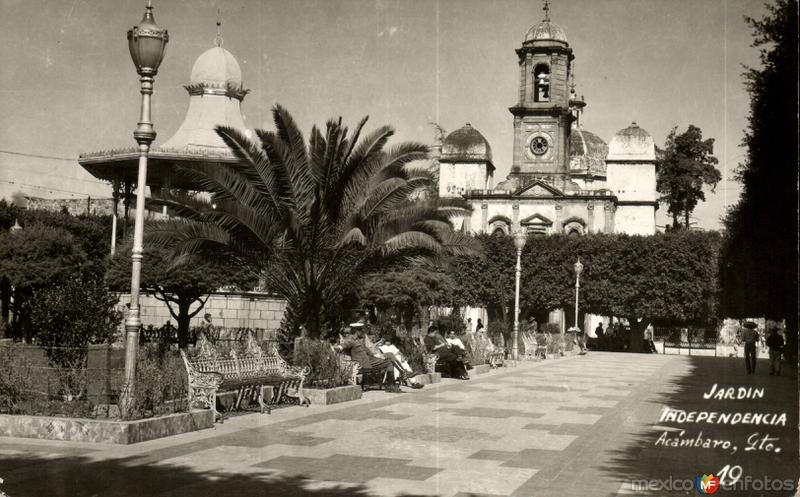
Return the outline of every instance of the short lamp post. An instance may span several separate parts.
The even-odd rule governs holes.
[[[583,264],[580,261],[579,257],[577,261],[574,265],[574,269],[576,274],[575,293],[575,315],[574,330],[577,332],[581,330],[578,325],[579,307],[579,298],[580,280],[580,276],[584,268]]]
[[[521,254],[527,240],[527,234],[521,229],[516,231],[513,238],[516,251],[515,288],[514,326],[513,331],[513,341],[512,354],[515,364],[518,359],[519,351],[519,311],[520,289],[521,265]]]
[[[138,125],[133,134],[138,145],[139,155],[134,236],[131,258],[132,262],[131,285],[129,312],[125,322],[126,336],[125,384],[120,401],[120,407],[123,414],[128,414],[134,397],[136,362],[141,324],[139,298],[140,278],[143,255],[143,233],[147,164],[150,147],[156,136],[151,120],[151,108],[150,101],[153,91],[154,77],[163,58],[169,37],[167,30],[157,25],[153,17],[151,1],[148,0],[144,16],[138,26],[134,26],[127,34],[131,57],[140,77],[141,109]]]

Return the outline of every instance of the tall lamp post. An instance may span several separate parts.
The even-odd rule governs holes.
[[[522,229],[518,229],[515,233],[513,238],[517,256],[516,260],[515,281],[515,296],[513,340],[512,356],[515,363],[518,359],[519,347],[518,349],[519,337],[519,305],[520,287],[521,265],[521,254],[527,240],[527,235]]]
[[[148,0],[144,16],[138,26],[134,26],[127,34],[131,57],[140,77],[141,109],[138,125],[133,134],[138,145],[139,153],[135,223],[132,253],[132,262],[130,308],[125,322],[126,334],[125,385],[120,402],[121,411],[127,414],[134,396],[137,352],[141,325],[139,299],[140,276],[143,254],[143,230],[147,165],[149,149],[156,136],[151,120],[151,110],[150,99],[153,92],[154,77],[163,58],[169,37],[167,30],[157,25],[153,17],[151,0]]]
[[[574,269],[576,274],[575,295],[575,319],[574,328],[576,332],[581,330],[578,325],[579,307],[579,300],[580,278],[581,273],[584,268],[583,264],[580,261],[579,257],[577,261],[574,265]]]

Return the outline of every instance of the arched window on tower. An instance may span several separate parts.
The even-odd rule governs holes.
[[[549,67],[545,64],[537,64],[534,69],[534,102],[549,102],[550,100],[549,96],[550,92],[550,74]]]

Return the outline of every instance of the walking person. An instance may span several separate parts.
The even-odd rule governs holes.
[[[770,333],[766,340],[766,344],[769,348],[769,358],[770,364],[769,375],[773,375],[780,376],[781,366],[781,357],[784,346],[784,339],[778,332],[777,327],[773,325],[770,331]]]
[[[755,322],[749,321],[744,324],[744,330],[742,335],[742,339],[744,343],[744,355],[747,374],[755,374],[757,354],[757,343],[759,338],[759,334],[756,330],[757,326]]]

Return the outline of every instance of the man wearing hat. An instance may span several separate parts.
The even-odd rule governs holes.
[[[759,339],[759,335],[756,330],[757,326],[755,322],[749,321],[743,324],[744,328],[742,339],[745,345],[744,350],[744,355],[747,372],[747,374],[754,374],[755,372],[757,353],[757,349],[756,345]]]

